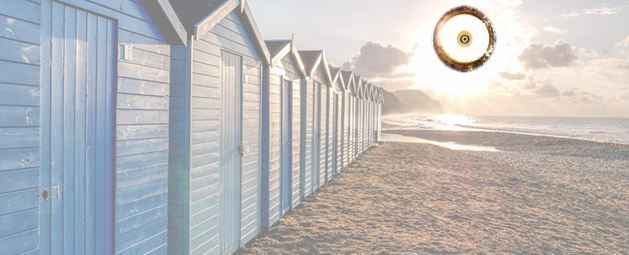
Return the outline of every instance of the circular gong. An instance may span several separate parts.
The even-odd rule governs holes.
[[[433,45],[438,56],[443,63],[452,69],[463,72],[471,71],[483,65],[489,58],[492,54],[494,50],[496,39],[494,28],[488,18],[480,11],[474,8],[467,6],[461,6],[450,10],[443,15],[437,24],[433,37]]]

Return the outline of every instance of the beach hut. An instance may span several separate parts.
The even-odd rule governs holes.
[[[351,160],[350,158],[351,152],[350,147],[351,113],[351,106],[352,96],[351,92],[353,85],[354,80],[352,71],[347,71],[341,70],[341,77],[343,81],[344,89],[342,90],[344,103],[343,101],[342,122],[341,138],[342,146],[342,166],[343,168],[348,166]]]
[[[169,254],[207,253],[214,254],[232,253],[259,233],[261,229],[261,100],[263,67],[270,63],[270,55],[259,33],[250,10],[244,1],[231,0],[219,1],[172,1],[173,7],[189,33],[187,47],[177,50],[178,65],[174,67],[174,84],[182,84],[171,92],[171,159],[169,170],[169,211],[168,246]]]
[[[0,254],[94,254],[166,252],[167,204],[168,127],[171,45],[185,45],[185,33],[167,1],[140,2],[136,1],[72,0],[3,1],[0,7],[0,148]]]
[[[368,133],[367,131],[368,137],[368,147],[370,147],[373,145],[374,129],[374,120],[375,120],[374,116],[375,112],[374,107],[374,92],[375,88],[371,83],[368,90],[368,98],[367,103],[368,101]]]
[[[352,152],[351,161],[355,160],[359,154],[358,142],[359,112],[359,89],[362,83],[362,79],[357,74],[354,77],[352,96],[352,117],[351,140],[351,148]]]
[[[292,40],[265,41],[271,56],[271,65],[265,68],[263,92],[263,158],[263,169],[261,182],[262,190],[262,227],[268,227],[276,222],[290,209],[298,205],[300,201],[300,93],[301,82],[305,79],[304,66]]]
[[[358,154],[357,152],[357,157],[362,155],[363,149],[364,122],[364,118],[365,114],[364,109],[364,93],[366,84],[366,80],[362,79],[357,89],[357,99],[358,107],[357,105],[358,112],[357,117],[357,130],[356,135],[357,139],[356,143]]]
[[[343,151],[342,135],[343,117],[343,99],[345,87],[342,76],[340,68],[330,66],[330,73],[332,77],[332,81],[334,90],[334,97],[333,118],[334,122],[333,125],[332,130],[333,138],[332,136],[333,149],[332,156],[333,160],[332,165],[332,176],[334,176],[340,172],[343,167],[342,165]]]
[[[306,81],[302,89],[302,97],[308,97],[305,107],[306,119],[312,118],[312,128],[307,130],[311,137],[310,141],[306,141],[306,154],[310,153],[310,162],[306,157],[305,176],[306,196],[312,192],[318,190],[321,184],[325,179],[326,156],[325,137],[325,127],[327,127],[325,120],[326,105],[323,104],[327,101],[327,89],[331,83],[331,78],[324,51],[320,50],[314,50],[312,51],[298,51],[301,57],[306,71]],[[308,149],[313,150],[308,153]]]

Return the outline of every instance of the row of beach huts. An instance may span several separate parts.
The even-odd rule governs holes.
[[[289,40],[263,41],[246,1],[241,0],[2,0],[0,4],[0,254],[232,254],[329,182],[363,152],[378,142],[384,91],[352,72],[329,66],[324,51],[301,51]]]

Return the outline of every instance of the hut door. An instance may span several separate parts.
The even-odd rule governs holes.
[[[43,254],[113,254],[113,187],[115,127],[116,61],[117,24],[113,20],[66,5],[52,1],[44,1],[42,8],[52,9],[42,18],[44,34],[42,41],[43,55],[51,61],[49,65],[42,65],[42,166],[40,174],[40,215],[40,249]]]
[[[291,198],[292,162],[292,117],[292,82],[288,81],[284,81],[282,85],[282,117],[281,124],[282,122],[281,130],[282,134],[281,143],[282,145],[281,150],[282,160],[281,164],[282,168],[281,173],[281,201],[282,215],[291,208],[290,202]]]
[[[221,81],[222,85],[221,90],[221,99],[220,144],[221,148],[220,161],[220,179],[221,185],[220,208],[220,231],[221,251],[222,253],[235,251],[239,247],[240,235],[241,169],[241,157],[246,153],[246,149],[242,144],[242,96],[241,92],[242,82],[242,60],[240,56],[225,51],[221,51]]]
[[[313,136],[313,143],[312,147],[313,153],[312,162],[313,166],[312,171],[312,191],[318,190],[319,182],[320,153],[321,127],[321,118],[320,114],[321,106],[321,96],[320,87],[319,83],[315,81],[313,89],[314,89],[314,101]]]
[[[337,151],[339,148],[337,147],[338,143],[338,118],[338,95],[334,93],[333,94],[333,108],[332,112],[333,126],[332,143],[333,149],[332,157],[333,159],[332,170],[333,176],[337,174],[338,157]]]

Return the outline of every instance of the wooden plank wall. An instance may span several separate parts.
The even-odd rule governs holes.
[[[281,179],[282,147],[281,141],[282,137],[282,96],[283,76],[284,68],[275,66],[271,68],[271,73],[269,79],[269,139],[268,179],[268,208],[269,226],[281,218],[281,214],[280,202],[281,196]]]
[[[38,211],[39,193],[38,188],[39,182],[38,175],[40,163],[40,85],[39,81],[40,57],[40,1],[30,1],[6,0],[0,6],[0,65],[0,142],[0,201],[0,254],[16,254],[21,253],[38,254]]]

